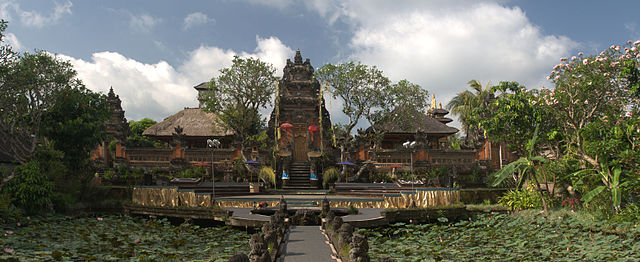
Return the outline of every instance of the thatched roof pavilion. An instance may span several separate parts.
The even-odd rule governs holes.
[[[177,128],[181,128],[187,146],[192,147],[206,147],[206,139],[213,138],[219,139],[223,144],[231,142],[234,134],[233,132],[222,127],[217,116],[213,113],[207,112],[200,108],[186,108],[160,122],[151,126],[143,132],[143,135],[165,142],[170,142],[174,140],[174,136]]]

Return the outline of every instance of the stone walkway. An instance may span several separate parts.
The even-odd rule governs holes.
[[[336,261],[326,238],[322,233],[320,226],[292,226],[286,244],[283,254],[277,261],[292,262],[315,262]]]

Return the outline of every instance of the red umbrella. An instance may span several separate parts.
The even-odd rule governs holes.
[[[400,165],[396,163],[397,164],[394,164],[388,167],[391,168],[396,168],[405,167],[402,165]]]
[[[212,164],[208,163],[201,162],[194,164],[194,166],[209,166]]]
[[[287,122],[284,123],[280,125],[280,127],[282,130],[286,130],[287,135],[286,136],[286,141],[289,141],[290,134],[291,130],[295,127],[293,125]]]
[[[320,128],[318,126],[314,125],[310,125],[308,128],[308,130],[311,134],[311,141],[314,142],[314,134],[315,132],[319,132]]]
[[[289,130],[293,129],[293,125],[287,122],[286,122],[282,124],[281,124],[280,128],[284,130]]]

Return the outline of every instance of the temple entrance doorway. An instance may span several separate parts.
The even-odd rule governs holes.
[[[306,124],[302,123],[294,123],[294,144],[293,161],[295,162],[304,161],[308,161],[307,153],[308,149],[307,134]]]

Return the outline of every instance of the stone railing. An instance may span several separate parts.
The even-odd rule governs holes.
[[[368,242],[366,237],[356,232],[354,227],[347,223],[344,223],[341,217],[335,215],[333,212],[329,211],[323,221],[322,227],[334,248],[337,256],[343,261],[364,262],[368,262],[371,260],[368,254],[369,247]]]
[[[282,249],[289,226],[288,221],[286,218],[287,210],[287,205],[285,200],[281,198],[278,212],[270,217],[270,221],[262,225],[261,232],[252,235],[250,241],[250,246],[251,250],[248,256],[245,254],[241,254],[235,255],[228,260],[231,262],[267,262],[276,261]]]

